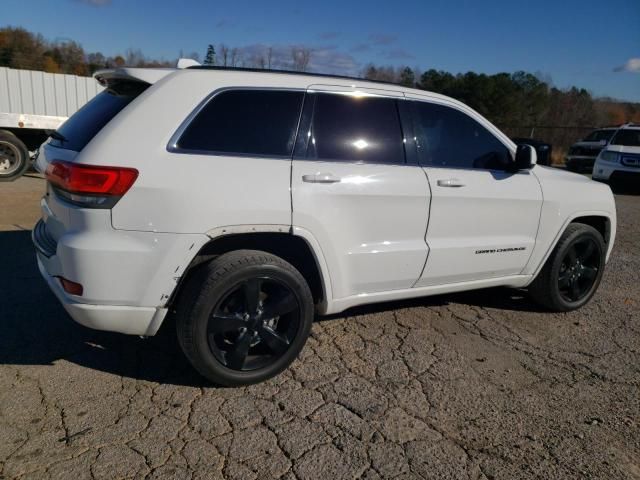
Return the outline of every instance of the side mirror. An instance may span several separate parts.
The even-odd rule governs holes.
[[[536,165],[537,161],[537,153],[534,147],[530,145],[523,144],[517,146],[514,164],[514,170],[525,170],[532,169]]]

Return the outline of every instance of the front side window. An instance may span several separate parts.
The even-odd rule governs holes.
[[[611,145],[632,146],[636,147],[640,146],[640,129],[619,129],[611,141]]]
[[[393,164],[404,163],[404,151],[401,127],[395,99],[380,97],[322,93],[316,94],[311,125],[308,133],[309,137],[304,157],[310,159],[371,163],[388,163]]]
[[[511,154],[508,148],[490,132],[478,122],[461,111],[441,105],[424,102],[413,102],[414,126],[417,139],[419,160],[421,164],[430,166],[441,167],[485,169],[503,170],[507,168],[511,162]]]
[[[187,127],[177,143],[177,147],[182,150],[248,155],[287,157],[291,155],[304,92],[269,90],[228,90],[215,95],[198,113]]]

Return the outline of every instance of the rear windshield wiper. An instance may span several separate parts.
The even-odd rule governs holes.
[[[66,137],[60,133],[54,130],[55,131],[53,131],[49,133],[49,137],[50,137],[63,143],[67,141],[68,141]]]

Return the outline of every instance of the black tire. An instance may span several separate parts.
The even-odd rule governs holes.
[[[23,142],[19,138],[9,131],[4,131],[0,130],[0,182],[13,181],[22,176],[29,166],[30,162],[30,158],[28,150]]]
[[[578,309],[587,303],[595,293],[601,281],[605,264],[606,247],[602,235],[595,229],[587,224],[573,223],[568,226],[537,277],[528,288],[531,298],[540,305],[552,311],[563,312]]]
[[[187,358],[199,373],[216,384],[226,386],[236,386],[253,384],[275,376],[287,368],[295,359],[303,347],[309,335],[314,316],[314,306],[311,292],[303,276],[292,265],[280,258],[265,252],[250,250],[240,250],[225,254],[196,268],[186,283],[177,303],[176,314],[176,325],[178,341]],[[256,287],[258,300],[254,306],[248,291],[255,292]],[[272,359],[263,364],[270,354]],[[292,306],[293,310],[281,313]]]

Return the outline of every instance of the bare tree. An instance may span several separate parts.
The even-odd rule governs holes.
[[[311,56],[312,51],[310,48],[302,47],[293,47],[291,52],[292,56],[293,64],[292,68],[297,71],[306,72],[308,68]]]
[[[146,59],[144,55],[140,49],[136,49],[128,48],[125,53],[125,61],[127,66],[136,67],[142,67],[146,63]]]
[[[229,48],[228,46],[224,44],[220,44],[219,47],[219,52],[222,58],[222,63],[224,67],[228,66]]]
[[[270,46],[267,51],[267,69],[271,69],[272,67],[273,52],[273,48]]]
[[[235,47],[231,49],[231,66],[233,67],[237,67],[240,60],[240,56],[241,56],[239,49]]]
[[[251,67],[255,68],[264,69],[265,69],[267,62],[265,56],[261,53],[254,55],[251,60]]]

